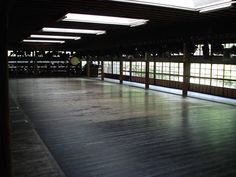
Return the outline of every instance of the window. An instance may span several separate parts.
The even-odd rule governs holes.
[[[170,63],[170,74],[177,75],[179,75],[179,64],[177,63]]]
[[[194,54],[194,56],[203,56],[203,48],[204,44],[197,44],[199,45],[195,45],[197,46],[196,50]],[[209,56],[211,53],[211,48],[212,48],[210,43],[209,45],[208,43],[209,51]]]
[[[224,87],[227,88],[236,89],[236,81],[225,80],[224,83]]]
[[[212,78],[218,78],[223,79],[224,67],[224,65],[222,64],[212,64]]]
[[[208,79],[200,78],[200,84],[203,85],[210,85],[210,79]]]
[[[199,78],[195,78],[191,77],[190,79],[190,83],[199,84],[200,83],[200,79]]]
[[[211,86],[219,87],[223,87],[223,85],[224,81],[222,80],[212,79],[211,82]]]
[[[130,62],[128,61],[124,61],[123,64],[123,75],[130,76]]]
[[[174,81],[183,82],[183,63],[169,62],[156,62],[156,79],[165,80],[169,80]]]
[[[120,62],[118,61],[113,61],[113,74],[118,74],[119,76],[120,72]]]
[[[141,77],[145,77],[146,66],[146,62],[142,62],[138,61],[136,62],[132,62],[132,76]]]
[[[202,51],[203,44],[199,44],[198,46],[197,44],[197,48],[194,54],[194,56],[203,56],[203,49]]]
[[[190,68],[190,83],[196,84],[207,85],[211,85],[211,64],[199,63],[191,63]]]
[[[201,64],[200,73],[200,77],[209,77],[210,79],[211,73],[211,64]]]
[[[82,67],[84,67],[86,65],[87,61],[82,61]]]
[[[162,73],[162,62],[156,62],[156,73]]]
[[[198,63],[192,63],[190,67],[191,68],[190,71],[190,76],[194,76],[199,77],[200,75],[200,64]]]
[[[112,62],[110,61],[104,61],[104,73],[112,74]]]
[[[154,78],[154,62],[149,62],[149,78]]]
[[[227,88],[231,88],[236,89],[236,65],[227,65],[229,64],[225,65],[224,72],[224,87]]]
[[[225,43],[227,44],[223,44],[224,48],[228,49],[234,46],[236,46],[236,43]]]
[[[225,65],[224,75],[224,79],[227,79],[236,80],[236,65]]]
[[[169,74],[170,70],[170,63],[168,62],[163,62],[163,73]]]
[[[218,64],[192,63],[191,66],[190,79],[190,83],[196,84],[207,85],[215,87],[220,87],[236,89],[236,65],[224,64]]]

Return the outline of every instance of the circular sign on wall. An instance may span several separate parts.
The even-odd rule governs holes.
[[[70,62],[71,64],[76,66],[77,65],[81,62],[80,61],[78,57],[72,57],[70,60]]]

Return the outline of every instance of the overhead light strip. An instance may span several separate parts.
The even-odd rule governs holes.
[[[21,42],[37,43],[65,43],[65,41],[57,40],[36,40],[26,39]]]
[[[148,20],[144,19],[127,18],[110,16],[93,15],[85,14],[81,14],[69,13],[68,12],[62,20],[63,21],[76,22],[91,23],[102,24],[117,25],[121,25],[133,27],[142,25],[146,24]]]
[[[218,10],[227,8],[232,7],[230,6],[234,3],[232,2],[227,2],[229,3],[219,4],[218,4],[210,6],[200,8],[199,11],[200,13],[204,13]]]
[[[79,29],[63,28],[55,28],[49,27],[45,27],[41,29],[43,30],[41,31],[46,32],[52,32],[63,33],[67,33],[82,34],[92,34],[101,35],[106,33],[106,31],[104,30],[95,30],[83,29]]]
[[[180,1],[176,0],[110,0],[113,1],[129,3],[139,4],[146,5],[155,6],[171,8],[181,9],[185,10],[189,10],[194,11],[194,5],[192,1],[188,0],[178,0]]]
[[[82,38],[78,36],[63,36],[49,35],[30,35],[30,38],[37,38],[52,39],[65,39],[74,40],[78,40]]]
[[[200,1],[194,0],[183,0],[179,1],[175,0],[109,0],[112,1],[121,2],[139,4],[154,6],[157,6],[171,8],[187,10],[196,11],[201,12],[199,13],[205,12],[222,9],[225,8],[230,7],[236,1],[228,0],[216,0],[213,2],[210,0],[204,0]]]

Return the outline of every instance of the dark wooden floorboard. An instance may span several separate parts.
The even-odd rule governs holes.
[[[65,173],[67,177],[166,177],[236,177],[236,110],[234,106],[188,98],[184,99],[179,96],[109,83],[92,80],[82,79],[50,78],[52,79],[27,79],[11,80],[10,84],[12,92],[16,95],[17,101],[34,125],[37,131]]]
[[[13,173],[13,177],[65,177],[65,176],[61,169],[56,162],[42,141],[33,127],[31,122],[25,114],[21,107],[16,103],[16,99],[13,97],[11,97],[10,102],[11,131],[11,145]]]

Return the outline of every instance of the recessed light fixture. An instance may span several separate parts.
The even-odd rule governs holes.
[[[26,39],[21,42],[24,42],[37,43],[65,43],[65,41],[57,40],[36,40]]]
[[[105,16],[97,15],[81,14],[69,13],[68,12],[62,20],[62,21],[77,22],[93,23],[102,24],[119,25],[121,25],[133,27],[142,25],[146,24],[148,20],[144,19],[126,18],[121,17]]]
[[[115,1],[129,3],[141,4],[145,5],[158,6],[172,8],[181,9],[186,10],[197,11],[201,13],[203,12],[207,12],[215,10],[217,10],[229,7],[234,3],[236,2],[232,0],[178,0],[180,1],[176,0],[109,0],[111,1]]]
[[[77,40],[81,39],[81,37],[75,36],[63,36],[49,35],[30,35],[30,38],[38,38],[53,39],[64,39]]]
[[[83,34],[92,34],[101,35],[106,33],[106,31],[102,30],[96,30],[82,29],[78,29],[62,28],[55,28],[49,27],[45,27],[41,29],[43,30],[41,31],[46,32],[51,32],[64,33],[68,33]]]

